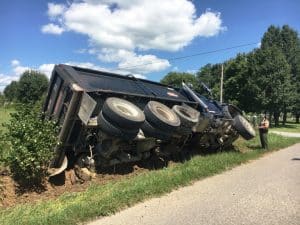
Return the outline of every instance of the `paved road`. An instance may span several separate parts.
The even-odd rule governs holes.
[[[272,133],[278,134],[282,136],[291,137],[300,137],[300,133],[285,132],[277,131],[269,131]]]
[[[244,165],[235,168],[222,174],[211,177],[195,183],[194,185],[182,188],[160,198],[156,198],[152,199],[116,214],[110,217],[106,217],[92,223],[91,225],[154,225],[175,225],[188,224],[225,225],[229,224],[286,225],[300,225],[300,143],[293,146],[268,155],[260,159]]]

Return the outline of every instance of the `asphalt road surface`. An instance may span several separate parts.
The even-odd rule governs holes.
[[[262,158],[235,168],[222,174],[211,177],[197,182],[191,186],[182,188],[160,198],[155,198],[144,202],[125,210],[110,217],[105,217],[91,223],[91,225],[153,225],[187,225],[191,224],[220,225],[234,224],[285,225],[300,225],[300,143],[293,146],[271,154],[266,155]]]

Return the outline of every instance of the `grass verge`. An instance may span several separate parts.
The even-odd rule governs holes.
[[[285,132],[300,133],[300,124],[298,124],[294,122],[289,121],[284,125],[280,124],[279,127],[274,127],[269,130],[278,131]]]
[[[179,187],[188,185],[195,181],[224,171],[248,161],[262,156],[265,153],[259,149],[259,143],[257,138],[248,142],[240,140],[236,143],[238,149],[244,152],[242,153],[236,151],[222,152],[205,156],[197,156],[186,162],[181,164],[177,164],[164,169],[148,172],[131,178],[109,183],[101,186],[91,185],[85,192],[65,194],[57,199],[38,203],[33,205],[19,205],[13,208],[0,210],[0,224],[44,224],[61,224],[68,225],[90,220],[98,216],[105,216],[110,215],[120,210],[149,198],[167,193]],[[288,138],[279,136],[274,134],[269,134],[270,150],[273,151],[300,142],[300,138]]]

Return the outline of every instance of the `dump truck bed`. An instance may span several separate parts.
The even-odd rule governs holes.
[[[60,64],[60,65],[55,66],[52,77],[51,84],[54,84],[53,79],[56,79],[56,76],[61,76],[65,82],[74,83],[78,84],[85,92],[94,92],[120,94],[132,95],[136,96],[149,98],[154,99],[160,99],[179,102],[194,103],[190,101],[184,96],[174,89],[160,83],[136,78],[131,75],[126,76],[113,73],[82,68]]]
[[[82,91],[93,97],[98,103],[93,115],[98,113],[101,106],[101,100],[103,95],[107,96],[114,96],[122,98],[135,99],[146,102],[150,100],[154,100],[161,101],[168,105],[180,104],[185,103],[195,107],[199,104],[189,99],[185,95],[174,89],[160,83],[136,78],[131,75],[126,76],[104,71],[100,71],[61,64],[54,66],[51,78],[48,92],[43,110],[47,115],[58,120],[63,120],[63,114],[71,98],[74,85]]]

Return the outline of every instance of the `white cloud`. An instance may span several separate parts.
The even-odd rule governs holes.
[[[48,11],[47,13],[50,18],[52,18],[62,15],[65,9],[66,9],[65,5],[62,4],[48,3]]]
[[[8,75],[0,74],[0,91],[4,90],[5,86],[6,86],[12,82],[13,81],[19,80],[17,79],[20,77],[16,76],[12,75],[13,76]]]
[[[52,23],[49,23],[49,24],[42,26],[42,29],[40,30],[44,33],[54,34],[59,35],[63,33],[64,31],[65,30],[61,27]]]
[[[168,68],[170,65],[169,61],[165,59],[162,59],[158,58],[154,55],[138,55],[135,53],[131,51],[123,50],[103,49],[102,53],[98,56],[102,61],[109,62],[119,62],[117,67],[121,70],[125,70],[128,71],[132,73],[141,73],[143,74],[155,71],[159,71]]]
[[[25,66],[22,66],[19,61],[15,59],[16,60],[12,60],[11,63],[12,69],[14,73],[14,75],[19,76],[27,70],[30,70],[30,68]]]
[[[198,36],[209,37],[214,36],[223,31],[227,30],[227,28],[226,27],[222,27],[222,21],[220,17],[222,15],[218,12],[219,13],[208,11],[207,11],[199,17],[195,22],[196,32],[200,35]]]
[[[110,71],[109,69],[95,65],[95,64],[88,62],[74,62],[70,61],[72,62],[66,62],[65,64],[69,65],[74,66],[85,68],[97,70],[104,71]]]
[[[37,70],[43,73],[50,79],[52,74],[53,69],[55,65],[55,64],[51,63],[47,64],[42,64],[35,67],[23,66],[21,65],[20,61],[15,59],[11,61],[11,68],[12,74],[10,75],[0,74],[0,91],[3,91],[5,87],[6,86],[11,83],[11,81],[18,81],[23,72],[27,70]],[[67,65],[97,70],[111,72],[116,73],[122,75],[132,75],[138,78],[143,78],[143,79],[147,78],[144,75],[136,73],[129,73],[128,71],[119,69],[115,70],[107,68],[101,67],[92,63],[88,62],[78,62],[71,61],[63,63]]]
[[[190,69],[185,72],[192,74],[196,74],[197,72],[198,71],[194,69]]]
[[[55,64],[43,64],[39,66],[38,66],[37,70],[38,70],[43,73],[50,79],[52,73],[53,67],[54,69]]]
[[[12,66],[17,66],[21,63],[19,61],[15,59],[16,60],[12,60],[11,63]]]
[[[101,67],[89,62],[66,62],[65,64],[72,66],[75,66],[85,68],[97,70],[102,71],[110,72],[122,75],[130,75],[128,74],[135,76],[133,77],[139,78],[146,79],[146,76],[142,75],[143,74],[133,73],[129,73],[128,70],[116,69],[111,69],[103,67]]]
[[[194,38],[198,36],[209,37],[217,34],[224,29],[220,15],[220,13],[216,12],[207,11],[197,18],[195,7],[192,2],[185,0],[162,0],[118,1],[116,0],[112,1],[100,1],[91,3],[90,1],[80,2],[76,2],[66,9],[62,17],[64,23],[70,30],[87,35],[93,42],[102,46],[106,47],[126,49],[132,49],[136,48],[143,49],[154,49],[175,51],[187,45]]]
[[[256,47],[259,48],[261,47],[261,42],[257,43]]]
[[[0,74],[0,92],[2,92],[4,90],[5,86],[9,85],[12,81],[17,81],[22,73],[31,68],[24,66],[20,65],[22,64],[17,60],[15,59],[11,61],[11,70],[12,70],[11,74]]]
[[[76,0],[67,6],[54,4],[48,5],[48,14],[51,20],[55,16],[56,25],[52,23],[46,25],[42,28],[43,32],[49,33],[60,34],[64,31],[71,31],[85,35],[89,38],[89,43],[92,43],[92,52],[100,52],[99,59],[118,63],[119,67],[132,66],[140,62],[149,62],[153,60],[159,65],[153,66],[146,65],[144,69],[139,68],[138,72],[146,73],[161,70],[167,67],[170,64],[165,60],[149,54],[142,55],[142,53],[151,50],[177,51],[190,44],[191,41],[197,37],[209,37],[217,35],[222,31],[226,29],[222,24],[221,13],[208,10],[197,17],[195,6],[192,1],[184,0],[114,0]],[[122,57],[119,57],[119,51],[123,51],[130,55],[130,59],[126,60]]]
[[[65,62],[64,64],[68,65],[81,67],[86,68],[98,70],[105,71],[109,71],[108,69],[101,67],[98,66],[93,64],[94,63],[86,62]],[[50,79],[50,78],[52,74],[53,69],[55,65],[56,64],[51,63],[49,64],[42,64],[35,69],[43,73]]]

